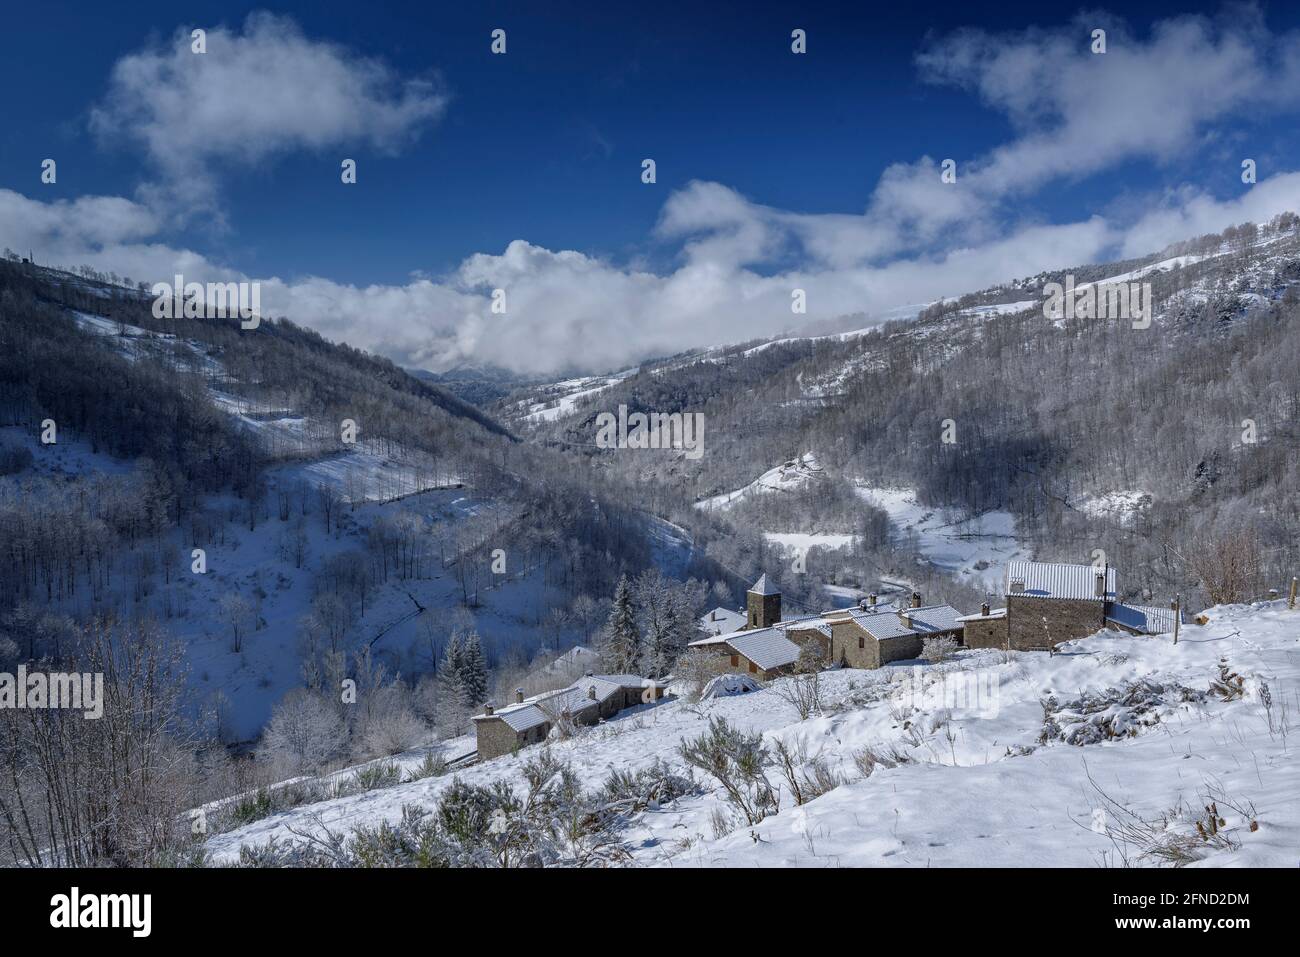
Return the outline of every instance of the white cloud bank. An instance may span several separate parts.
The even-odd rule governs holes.
[[[1015,123],[1016,137],[983,156],[960,158],[957,185],[942,184],[933,158],[888,167],[861,213],[808,215],[760,205],[719,183],[693,182],[667,199],[653,237],[680,249],[679,265],[666,274],[653,274],[572,251],[553,251],[516,239],[500,254],[475,254],[449,275],[399,286],[351,286],[320,278],[253,277],[160,242],[166,218],[146,192],[140,202],[105,196],[47,205],[0,189],[0,244],[38,249],[44,261],[91,265],[152,282],[181,270],[189,280],[259,279],[265,313],[281,315],[406,365],[435,369],[485,361],[528,373],[621,368],[652,355],[772,334],[809,322],[925,301],[1048,269],[1157,250],[1170,242],[1300,207],[1300,172],[1274,172],[1236,198],[1218,199],[1191,184],[1152,199],[1122,220],[1081,213],[1073,222],[1043,223],[1016,217],[1039,190],[1131,162],[1163,163],[1196,152],[1228,114],[1246,109],[1265,117],[1295,108],[1296,38],[1268,34],[1258,17],[1249,13],[1229,23],[1187,17],[1158,24],[1143,42],[1111,23],[1107,54],[1089,53],[1087,24],[1005,36],[967,30],[936,41],[917,58],[925,78],[968,87]],[[142,141],[172,187],[193,177],[209,183],[215,163],[242,161],[208,138],[228,123],[257,124],[258,157],[359,136],[394,148],[443,111],[444,100],[429,87],[400,81],[381,66],[306,40],[286,20],[252,18],[243,36],[210,32],[209,50],[232,43],[251,67],[280,51],[292,57],[293,69],[239,78],[218,63],[211,74],[181,77],[177,53],[155,50],[125,58],[115,70],[112,91],[96,123]],[[265,100],[267,85],[309,84],[322,107],[280,126],[294,98]],[[168,153],[176,135],[193,137],[193,156],[178,161]],[[494,288],[506,290],[506,315],[492,315],[489,299]],[[791,291],[807,291],[807,316],[791,314]],[[197,96],[203,134],[192,131],[187,96]],[[170,82],[196,85],[176,98],[155,88]]]

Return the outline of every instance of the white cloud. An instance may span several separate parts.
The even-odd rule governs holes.
[[[108,94],[91,112],[92,129],[108,141],[123,139],[142,145],[163,180],[143,187],[143,197],[185,210],[212,207],[217,187],[215,164],[255,164],[282,153],[302,149],[317,150],[338,146],[367,146],[393,152],[442,115],[449,99],[430,78],[400,78],[381,61],[360,57],[339,46],[307,38],[292,20],[265,13],[250,14],[241,33],[222,27],[207,29],[207,53],[192,53],[189,27],[177,31],[169,41],[122,58],[114,65]]]
[[[678,250],[677,265],[663,274],[515,239],[501,253],[472,254],[449,274],[396,285],[352,286],[321,278],[253,277],[162,241],[168,227],[150,204],[103,196],[47,205],[0,189],[0,243],[37,250],[42,261],[91,265],[152,282],[180,271],[192,280],[259,279],[264,309],[404,364],[435,369],[483,361],[530,373],[621,368],[651,356],[797,329],[803,323],[924,302],[1052,268],[1157,251],[1167,243],[1300,207],[1300,172],[1277,172],[1226,201],[1188,184],[1107,217],[1084,210],[1056,224],[1021,217],[1036,190],[1137,161],[1163,164],[1197,148],[1231,113],[1291,110],[1297,96],[1273,88],[1300,71],[1294,38],[1269,36],[1252,13],[1233,23],[1184,18],[1157,25],[1143,42],[1110,22],[1108,52],[1096,57],[1087,50],[1088,25],[997,36],[966,30],[931,44],[918,59],[925,77],[967,87],[1013,122],[1017,135],[985,155],[959,158],[958,185],[941,184],[937,159],[927,156],[887,167],[860,213],[806,214],[763,205],[718,182],[693,182],[669,195],[651,238]],[[444,99],[429,86],[399,82],[387,69],[334,47],[306,41],[287,20],[251,18],[242,35],[210,31],[208,61],[195,68],[187,44],[138,54],[121,62],[98,124],[141,140],[173,186],[211,176],[214,165],[359,139],[394,148],[442,111]],[[791,290],[807,291],[808,315],[791,313]],[[490,312],[494,288],[506,290],[507,314]],[[318,105],[300,115],[286,105],[303,98]],[[283,83],[293,92],[286,99],[266,93]],[[197,101],[195,127],[183,103]]]

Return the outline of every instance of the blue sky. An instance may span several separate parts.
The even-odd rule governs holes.
[[[529,371],[621,364],[647,354],[790,328],[788,288],[810,285],[810,318],[880,312],[905,300],[961,291],[1050,266],[1123,253],[1275,204],[1290,205],[1290,180],[1241,208],[1240,157],[1256,158],[1262,181],[1285,172],[1296,144],[1289,36],[1300,14],[1290,8],[1206,8],[1205,19],[1187,20],[1187,7],[1125,5],[1124,18],[1041,5],[899,4],[868,12],[861,3],[815,5],[567,4],[245,5],[134,3],[126,8],[56,3],[13,9],[0,44],[0,81],[10,93],[0,135],[0,191],[10,191],[0,241],[39,243],[47,260],[73,257],[151,281],[172,262],[198,271],[276,280],[272,299],[294,318],[417,366],[491,360]],[[251,65],[220,72],[227,51],[254,45],[268,59],[302,57],[303,70],[270,83],[300,99],[272,109]],[[539,346],[526,362],[495,343],[483,296],[495,286],[519,290],[516,331]],[[197,25],[210,30],[209,79],[192,74],[180,31]],[[936,193],[925,158],[958,160],[959,187]],[[1092,25],[1108,28],[1108,54],[1088,53]],[[359,161],[358,185],[338,182],[342,157]],[[489,54],[490,30],[507,29],[508,54]],[[320,124],[302,119],[317,91],[326,90]],[[374,68],[379,78],[354,102],[345,92]],[[808,30],[808,54],[790,53],[791,28]],[[564,343],[588,337],[591,360],[574,360]],[[123,81],[123,61],[148,64],[144,81]],[[41,159],[58,160],[58,183],[39,183]],[[192,124],[170,95],[206,104]],[[642,158],[657,161],[658,183],[640,183]],[[1076,118],[1095,85],[1100,108],[1080,122]],[[345,71],[339,87],[302,73]],[[1110,141],[1086,124],[1121,127]]]

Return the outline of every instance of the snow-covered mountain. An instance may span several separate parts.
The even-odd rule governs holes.
[[[679,520],[703,523],[732,542],[716,554],[730,566],[744,555],[754,569],[770,561],[761,539],[776,549],[847,550],[847,557],[822,556],[817,577],[869,588],[873,579],[911,576],[912,562],[898,554],[914,529],[920,538],[915,551],[930,571],[955,572],[975,592],[988,586],[975,566],[1021,551],[1049,558],[1089,562],[1099,550],[1118,564],[1146,569],[1145,591],[1190,591],[1198,586],[1182,556],[1189,541],[1215,534],[1245,512],[1259,515],[1265,560],[1276,580],[1296,561],[1297,519],[1282,503],[1300,494],[1293,450],[1300,437],[1295,324],[1300,316],[1300,240],[1294,215],[1285,214],[1264,225],[1249,224],[1185,241],[1139,258],[1063,269],[900,309],[885,323],[839,333],[785,336],[682,354],[587,384],[562,383],[517,393],[493,409],[523,435],[564,450],[584,466],[626,479]],[[706,453],[695,462],[680,456],[622,456],[592,449],[597,415],[621,407],[648,413],[696,413],[704,423]],[[1046,306],[1053,283],[1095,293],[1122,284],[1150,284],[1151,323],[1112,318],[1048,317]],[[819,465],[816,485],[790,483],[790,464],[811,453]],[[928,512],[956,532],[943,550],[924,531]],[[958,555],[974,543],[1000,541],[988,554]],[[882,509],[863,530],[863,502]],[[538,416],[547,391],[563,396]],[[788,494],[751,494],[776,487]]]

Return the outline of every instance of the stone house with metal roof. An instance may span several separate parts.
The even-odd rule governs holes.
[[[968,647],[999,647],[1017,650],[1048,650],[1065,641],[1087,636],[1108,627],[1139,636],[1170,632],[1181,613],[1172,608],[1130,604],[1117,599],[1117,571],[1108,565],[1100,568],[1089,565],[1015,561],[1008,563],[1005,590],[1006,607],[992,610],[986,603],[979,614],[962,618]]]
[[[578,725],[594,725],[631,707],[660,700],[666,692],[668,683],[633,675],[588,675],[566,688],[525,698],[522,688],[515,691],[515,703],[498,710],[492,702],[485,705],[483,714],[474,716],[479,758],[484,760],[511,753],[523,747],[544,741],[558,722],[569,721]]]

